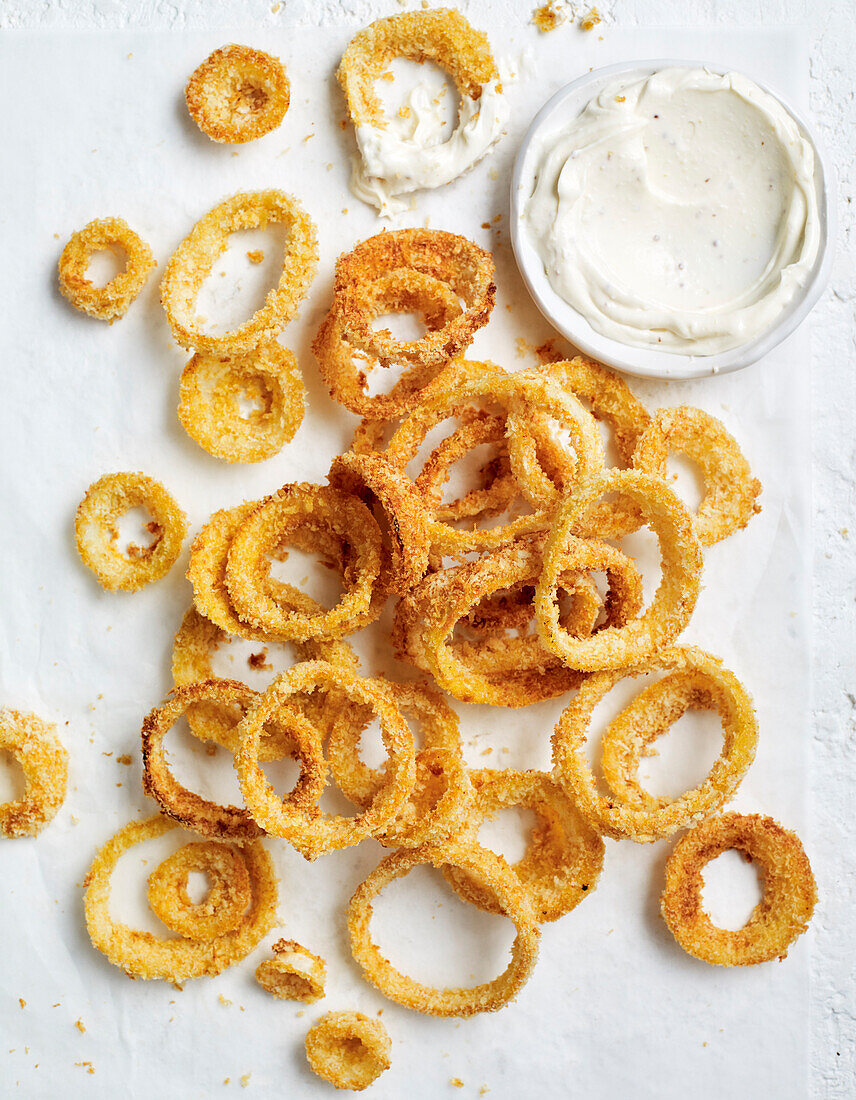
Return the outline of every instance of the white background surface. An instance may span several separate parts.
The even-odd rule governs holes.
[[[814,727],[805,734],[814,735],[811,789],[813,794],[813,825],[808,844],[820,872],[822,906],[813,937],[814,963],[813,1001],[814,1011],[811,1047],[813,1087],[817,1095],[848,1095],[852,1078],[853,1002],[845,984],[852,970],[851,924],[848,930],[847,915],[852,907],[852,886],[847,883],[837,857],[846,851],[843,815],[844,800],[850,780],[846,769],[853,756],[850,745],[852,704],[844,670],[852,667],[853,646],[852,627],[853,577],[848,540],[845,535],[852,508],[852,373],[847,369],[852,362],[852,258],[841,255],[833,289],[815,319],[812,364],[815,398],[815,496],[816,632],[816,699]],[[841,125],[848,95],[852,112],[852,75],[848,80],[845,62],[848,25],[837,10],[811,10],[813,45],[813,97],[821,123],[826,123],[829,145],[839,152],[843,196],[848,196],[852,163],[845,141],[853,142]],[[117,446],[132,466],[135,460],[134,439],[140,447],[135,462],[169,482],[170,456],[165,454],[163,470],[154,469],[146,442],[143,421],[147,416],[155,423],[155,412],[151,407],[151,383],[141,370],[132,385],[130,402],[123,384],[122,408],[105,409],[97,421],[103,429],[92,438],[92,477],[100,473]],[[124,26],[129,16],[125,6],[100,4],[69,7],[48,4],[37,12],[25,11],[23,6],[7,5],[4,15],[6,23],[29,22],[34,25]],[[134,748],[133,731],[139,720],[139,708],[120,696],[111,699],[106,691],[104,701],[94,700],[93,727],[106,746],[118,752]],[[74,361],[83,386],[96,387],[99,369],[106,365],[112,373],[134,369],[134,362],[123,363],[123,350],[134,345],[131,314],[126,322],[107,331],[107,342],[116,340],[112,350],[101,350],[88,362]],[[235,489],[229,500],[251,491],[254,475],[259,489],[269,487],[273,475],[243,470],[234,473],[218,469],[217,490],[206,497],[205,478],[201,479],[192,522],[198,523],[209,509],[223,502],[225,485],[231,476]],[[151,239],[159,256],[165,255],[206,202],[188,202],[170,209],[168,219],[156,209],[164,196],[151,195],[150,219],[153,227],[162,226],[163,240],[157,240],[154,230]],[[144,21],[148,26],[202,26],[199,7],[187,6],[188,17],[171,7],[146,6],[134,11],[130,22]],[[259,21],[273,26],[302,17],[303,21],[328,18],[335,5],[314,5],[309,9],[294,5],[273,15],[266,5],[258,7]],[[151,647],[151,667],[140,667],[141,696],[153,700],[163,688],[163,647]],[[82,625],[76,644],[90,646],[109,671],[111,659],[121,662],[121,641],[114,636],[105,641]],[[139,596],[139,619],[121,629],[157,629],[157,637],[168,636],[169,630],[156,622],[164,595]],[[248,25],[255,6],[242,6],[240,14],[225,4],[208,6],[205,25]],[[619,25],[635,18],[650,23],[677,21],[667,9],[636,5],[630,12],[617,5],[615,12]],[[228,1011],[223,1025],[213,1023],[221,1007],[210,993],[209,1015],[201,1012],[198,1030],[201,1054],[205,1052],[205,1027],[215,1036],[219,1026],[230,1027]],[[78,172],[62,190],[90,190],[94,200],[103,194],[103,183],[95,173]],[[38,545],[39,532],[44,538],[44,525],[38,512],[24,499],[19,510],[32,535],[31,545]],[[90,787],[100,795],[113,772],[121,769],[106,757],[103,764],[93,765]],[[326,246],[331,255],[371,229],[371,224],[352,220],[348,240],[329,239]],[[161,422],[168,420],[174,404],[175,384],[173,375],[169,385],[158,384],[164,406],[156,411]],[[35,668],[42,639],[38,629],[26,635],[22,626],[21,641]],[[360,24],[391,6],[359,5],[344,12]],[[168,345],[162,326],[158,329],[162,342],[155,351],[165,363],[182,361]],[[52,514],[70,519],[73,506],[64,494],[56,494]],[[117,1020],[115,1041],[130,1041],[134,1018]],[[231,189],[224,176],[214,189],[200,179],[200,193],[213,198]],[[704,22],[705,10],[681,6],[681,21]],[[152,95],[150,123],[153,134],[158,125],[157,110],[176,110],[174,102],[166,108]],[[47,973],[51,970],[53,947],[46,941],[36,943]],[[68,113],[70,132],[79,100],[71,93],[59,107]],[[169,445],[184,458],[189,452],[176,427]],[[477,1026],[467,1034],[466,1042],[476,1047],[484,1042]],[[145,1069],[140,1065],[133,1086],[145,1095]],[[75,428],[58,415],[53,430],[58,434]],[[177,576],[163,583],[175,586],[176,601],[185,598]],[[73,1021],[70,993],[64,1011],[63,1028]],[[235,186],[257,182],[234,170]],[[470,4],[468,11],[477,23],[483,5]],[[135,426],[128,436],[119,438],[123,420]],[[151,319],[156,306],[149,287],[147,313]],[[467,1079],[457,1066],[436,1080],[445,1082],[453,1072]],[[55,894],[45,886],[44,905],[52,905]],[[50,681],[37,685],[44,697],[50,697]],[[427,1031],[455,1027],[427,1021]],[[127,730],[123,744],[117,746],[116,729]],[[708,1072],[721,1081],[719,1068],[711,1061]],[[66,209],[70,196],[58,192],[56,198]],[[845,233],[850,227],[847,204],[843,208]],[[521,32],[521,43],[533,40],[531,30]],[[118,791],[116,805],[126,804],[126,792]],[[584,1067],[574,1070],[574,1080],[579,1085]],[[772,667],[769,676],[787,675],[786,671]],[[802,1095],[800,1082],[795,1082],[791,1095]],[[89,578],[78,577],[78,587],[85,589]],[[234,1067],[233,1082],[246,1068]],[[302,1026],[288,1028],[295,1035],[302,1034]],[[288,931],[301,939],[300,930],[292,926]],[[165,1044],[163,1056],[167,1063],[170,1044]],[[44,224],[39,230],[53,232],[55,227]],[[63,348],[51,349],[60,361]],[[247,1069],[257,1063],[255,1058],[247,1058]],[[96,1085],[96,1079],[87,1077],[86,1086]],[[791,21],[802,13],[792,8]],[[165,174],[163,192],[168,191],[169,181]],[[66,232],[66,225],[56,225],[56,231]],[[299,115],[287,116],[295,126]],[[627,1095],[620,1087],[611,1095]],[[98,813],[94,799],[89,813]],[[232,167],[227,164],[220,169],[227,174]],[[628,1046],[639,1038],[627,1036]],[[324,300],[321,286],[314,290]],[[220,39],[204,42],[213,47]],[[747,18],[747,11],[741,8],[741,18]],[[359,205],[354,201],[347,202],[352,209]],[[117,127],[123,118],[114,116]],[[503,17],[510,15],[503,4]],[[590,64],[601,62],[594,55]],[[135,784],[136,776],[124,782]],[[50,1046],[43,1055],[48,1061]],[[322,240],[326,226],[322,219]],[[81,317],[80,326],[89,324]],[[124,982],[120,974],[114,980]]]

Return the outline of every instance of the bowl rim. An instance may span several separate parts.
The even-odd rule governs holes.
[[[579,100],[579,112],[604,85],[622,77],[641,77],[668,68],[704,68],[719,75],[742,70],[705,61],[664,58],[615,63],[586,73],[562,87],[543,104],[530,123],[518,147],[512,172],[510,203],[510,235],[517,268],[537,308],[548,321],[580,351],[615,368],[638,377],[685,380],[738,371],[760,360],[794,331],[814,307],[829,281],[837,239],[836,172],[814,125],[771,85],[748,74],[743,74],[780,102],[812,145],[815,155],[815,177],[819,202],[820,242],[814,267],[801,293],[790,302],[777,322],[753,339],[731,350],[713,355],[697,356],[632,346],[598,333],[578,311],[562,299],[549,283],[542,261],[523,226],[523,207],[529,195],[524,193],[531,171],[528,161],[536,138],[548,127],[554,115],[569,100]]]

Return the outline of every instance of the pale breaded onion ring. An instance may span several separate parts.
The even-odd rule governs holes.
[[[239,848],[216,841],[190,842],[178,849],[158,865],[147,877],[146,896],[152,911],[172,931],[186,939],[211,940],[240,927],[252,897],[252,889],[248,869]],[[192,902],[187,890],[188,878],[192,872],[208,875],[210,885],[206,896],[198,903]]]
[[[487,322],[495,301],[494,264],[490,254],[465,238],[445,231],[412,228],[381,233],[360,243],[349,253],[341,255],[335,264],[334,303],[344,320],[347,337],[355,347],[361,348],[383,363],[402,361],[441,368],[468,347],[476,331]],[[462,303],[462,311],[437,329],[430,330],[419,339],[412,341],[395,339],[389,329],[372,329],[376,314],[373,295],[365,289],[386,273],[397,269],[410,269],[445,283]]]
[[[252,900],[242,923],[238,928],[212,940],[162,939],[148,932],[135,930],[110,916],[111,876],[121,856],[137,843],[158,837],[176,827],[176,823],[164,817],[155,817],[142,821],[131,822],[110,838],[97,853],[86,877],[84,902],[87,927],[93,946],[132,977],[167,980],[176,983],[200,976],[215,976],[250,953],[272,928],[276,917],[277,881],[269,854],[258,842],[247,844],[242,850],[252,886]]]
[[[181,346],[216,355],[234,355],[251,350],[266,340],[273,339],[294,315],[314,276],[318,256],[315,226],[296,199],[281,190],[270,189],[254,192],[240,192],[222,201],[199,220],[169,260],[161,286],[161,299],[175,339]],[[195,303],[199,291],[217,259],[227,250],[229,234],[238,230],[263,228],[270,224],[284,224],[288,234],[281,274],[277,285],[268,292],[263,306],[247,321],[226,333],[215,335],[203,332],[195,319]]]
[[[661,899],[661,912],[672,934],[685,951],[703,961],[720,966],[753,965],[776,958],[784,959],[790,946],[807,928],[817,900],[816,884],[808,859],[798,837],[771,818],[755,814],[726,813],[702,822],[681,838],[668,859],[665,884]],[[759,865],[763,878],[763,895],[746,924],[740,930],[725,930],[714,925],[702,907],[703,869],[710,860],[734,848]]]
[[[214,141],[236,144],[254,140],[279,126],[288,108],[290,100],[290,87],[283,65],[278,59],[262,51],[235,44],[230,44],[213,51],[191,74],[185,89],[185,97],[189,113],[199,128]]]
[[[26,785],[22,797],[0,804],[0,834],[9,838],[35,836],[54,818],[65,798],[67,784],[68,754],[55,734],[55,725],[45,722],[33,714],[25,713],[9,708],[2,708],[0,712],[0,752],[8,752],[16,759],[23,771]]]
[[[191,703],[214,700],[227,705],[236,705],[248,713],[262,697],[246,685],[236,681],[212,679],[191,684],[176,690],[170,699],[149,713],[142,726],[143,791],[159,803],[163,812],[189,829],[206,837],[231,839],[242,842],[261,836],[263,831],[248,809],[234,806],[222,806],[186,789],[174,776],[168,766],[163,744],[165,736]],[[283,725],[292,736],[292,752],[301,763],[301,775],[289,799],[296,803],[310,803],[319,797],[327,777],[317,732],[293,708],[289,712],[270,713],[268,717],[278,725]],[[312,730],[312,735],[307,739],[305,730]]]
[[[275,997],[307,1003],[313,1003],[324,996],[326,977],[326,964],[324,960],[293,940],[279,939],[272,946],[273,957],[262,961],[256,969],[255,976],[260,985]]]
[[[165,575],[178,558],[187,529],[186,516],[166,489],[157,481],[141,473],[122,472],[103,476],[89,487],[77,510],[75,521],[76,545],[82,561],[94,572],[100,585],[109,591],[135,591]],[[146,508],[153,517],[149,527],[155,537],[151,545],[142,549],[134,547],[135,557],[127,556],[119,550],[116,524],[122,515],[136,507]]]
[[[397,419],[404,415],[419,402],[422,389],[445,368],[442,362],[425,365],[418,363],[411,364],[387,393],[369,396],[366,372],[379,367],[378,361],[367,352],[353,347],[348,338],[346,319],[335,299],[313,342],[313,351],[318,362],[322,378],[333,398],[358,415],[378,420]],[[388,271],[362,287],[363,298],[375,317],[388,313],[418,312],[429,330],[440,329],[462,313],[458,297],[447,283],[425,273],[406,268]]]
[[[59,288],[64,297],[77,309],[95,318],[110,322],[123,316],[142,289],[150,272],[156,265],[150,246],[120,218],[95,219],[74,233],[64,248],[58,264]],[[98,251],[122,249],[126,255],[126,268],[103,286],[97,287],[87,277],[87,270],[92,254]]]
[[[413,787],[415,778],[413,736],[383,680],[363,679],[345,666],[321,661],[305,661],[278,676],[248,712],[238,729],[241,744],[234,758],[242,793],[255,821],[269,834],[284,837],[310,861],[325,852],[351,846],[385,828],[401,810]],[[341,691],[353,705],[367,708],[378,717],[388,758],[383,784],[369,806],[359,816],[348,818],[320,813],[317,805],[298,804],[293,798],[284,803],[269,784],[258,763],[260,736],[265,722],[276,715],[295,693],[310,691],[314,688]],[[292,731],[301,754],[315,753],[323,764],[320,742],[312,726],[292,719]]]
[[[512,868],[528,891],[538,922],[554,921],[569,912],[594,890],[603,865],[604,847],[602,839],[559,785],[543,772],[483,769],[470,772],[476,795],[467,827],[474,839],[482,823],[503,808],[520,807],[534,811],[537,823],[528,840],[525,855]],[[444,868],[444,877],[462,899],[488,912],[502,912],[494,895],[459,867]]]
[[[562,713],[552,738],[554,775],[575,801],[581,811],[602,833],[615,839],[628,838],[641,843],[653,842],[691,825],[722,807],[733,795],[754,759],[758,734],[757,720],[751,698],[737,678],[716,658],[694,647],[674,647],[663,650],[652,658],[631,668],[593,673],[582,683],[578,692]],[[721,717],[723,729],[723,749],[707,776],[696,788],[673,799],[659,798],[646,803],[635,799],[624,803],[617,795],[602,796],[585,751],[593,711],[599,702],[621,679],[660,671],[689,670],[702,677]]]
[[[502,857],[471,843],[460,843],[454,840],[441,845],[399,850],[386,857],[356,890],[348,906],[348,929],[353,956],[369,982],[391,999],[408,1008],[430,1015],[467,1017],[486,1011],[496,1011],[514,999],[530,975],[537,958],[540,933],[530,899],[518,878]],[[425,863],[440,869],[450,865],[463,870],[494,896],[503,914],[513,921],[517,932],[512,948],[512,958],[506,970],[492,981],[468,988],[437,989],[422,984],[396,970],[371,940],[370,927],[374,901],[386,885]]]
[[[750,468],[738,445],[719,420],[702,410],[687,406],[660,409],[639,440],[633,458],[634,467],[664,479],[667,475],[667,459],[670,451],[678,451],[685,454],[701,467],[704,478],[704,495],[693,517],[697,537],[702,546],[710,546],[745,526],[760,507],[756,500],[762,489],[761,483],[752,476]]]
[[[370,1086],[390,1065],[391,1042],[385,1027],[379,1019],[373,1019],[357,1012],[329,1012],[315,1024],[306,1035],[305,1046],[307,1059],[313,1072],[339,1089],[361,1091]]]
[[[568,497],[557,515],[545,547],[543,569],[536,588],[535,601],[538,632],[546,648],[561,658],[569,667],[585,671],[620,668],[638,662],[675,640],[690,620],[700,589],[701,553],[690,516],[680,499],[659,479],[637,471],[614,471],[593,480]],[[592,534],[591,509],[604,494],[614,492],[627,497],[639,507],[644,520],[657,535],[661,555],[662,579],[651,602],[641,615],[620,626],[609,626],[585,638],[574,638],[560,625],[556,591],[557,580],[570,558],[574,562],[583,548],[578,533]]]
[[[384,564],[382,537],[378,524],[368,507],[358,499],[329,487],[301,483],[286,485],[255,508],[241,523],[230,542],[225,572],[226,588],[239,618],[252,627],[274,636],[294,641],[341,637],[380,617],[386,595],[380,582]],[[303,528],[322,531],[352,551],[343,578],[345,591],[335,607],[325,610],[316,603],[310,612],[296,605],[293,599],[278,598],[270,585],[270,555]],[[284,586],[300,596],[299,590]]]
[[[305,389],[295,356],[276,340],[268,340],[248,353],[232,356],[196,353],[186,365],[181,375],[178,417],[187,434],[208,453],[231,463],[263,461],[278,453],[286,443],[292,440],[303,419],[305,404]],[[257,405],[245,418],[241,413],[240,400],[243,396],[253,399]]]

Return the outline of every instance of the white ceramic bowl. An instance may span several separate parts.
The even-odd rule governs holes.
[[[829,279],[836,229],[834,172],[813,126],[775,91],[757,80],[758,85],[779,100],[799,125],[804,137],[812,144],[816,155],[815,183],[817,188],[821,238],[817,257],[809,279],[783,312],[777,323],[754,339],[734,349],[716,355],[696,356],[634,347],[605,336],[596,331],[582,315],[559,296],[549,282],[542,261],[523,222],[523,209],[532,192],[537,160],[534,138],[573,119],[607,84],[624,79],[629,83],[670,67],[703,67],[722,75],[730,70],[703,62],[666,59],[608,66],[591,72],[562,88],[537,113],[519,147],[512,176],[511,197],[511,239],[516,260],[525,284],[544,317],[579,350],[615,368],[637,376],[671,379],[689,379],[739,370],[760,359],[798,327],[815,304]]]

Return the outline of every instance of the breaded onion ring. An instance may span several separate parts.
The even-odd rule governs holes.
[[[273,339],[294,315],[314,276],[318,256],[315,226],[296,199],[281,190],[270,189],[254,192],[240,192],[221,202],[199,220],[173,254],[167,266],[161,286],[161,299],[175,339],[183,347],[218,355],[234,355],[252,350],[265,340]],[[277,285],[268,292],[263,306],[246,322],[220,336],[202,332],[195,318],[195,303],[199,291],[217,259],[227,250],[229,236],[233,231],[265,227],[270,224],[284,224],[288,234],[281,274]]]
[[[261,462],[278,453],[294,436],[303,419],[305,404],[305,391],[295,355],[274,339],[263,343],[249,353],[231,357],[197,353],[188,362],[181,375],[178,417],[187,434],[211,455],[232,462]],[[240,398],[252,398],[257,406],[246,417],[241,414]]]
[[[349,253],[340,256],[336,263],[333,301],[345,321],[349,341],[384,363],[403,361],[429,367],[441,367],[457,356],[471,343],[474,333],[487,322],[495,301],[494,264],[490,254],[465,238],[445,231],[413,228],[381,233],[360,243]],[[417,341],[396,340],[389,329],[372,329],[372,323],[377,316],[374,296],[364,289],[394,269],[411,269],[419,274],[426,274],[446,284],[462,303],[462,311],[438,328],[430,330]]]
[[[55,735],[55,726],[42,720],[35,715],[4,707],[0,712],[0,751],[9,752],[17,761],[23,770],[26,786],[21,798],[0,804],[0,833],[9,838],[35,836],[54,818],[65,798],[67,782],[68,754]]]
[[[537,628],[545,647],[563,659],[571,668],[587,671],[621,668],[643,659],[674,640],[689,622],[699,593],[702,558],[691,517],[678,497],[661,480],[637,471],[616,471],[593,480],[570,496],[558,512],[544,551],[544,564],[535,595]],[[560,625],[556,589],[558,576],[585,551],[579,533],[592,534],[591,509],[604,494],[612,491],[627,497],[639,507],[643,518],[658,537],[663,575],[652,601],[642,614],[620,626],[610,626],[585,638],[574,638]]]
[[[385,594],[380,583],[384,560],[381,531],[370,510],[358,499],[328,487],[301,483],[284,486],[255,508],[241,523],[231,540],[225,571],[225,583],[234,608],[241,619],[252,627],[278,637],[296,641],[341,637],[378,618],[385,602]],[[318,605],[310,613],[296,606],[294,600],[279,599],[269,585],[270,555],[302,528],[324,531],[351,551],[343,576],[345,590],[340,601],[327,611]]]
[[[151,248],[120,218],[95,219],[81,230],[75,232],[63,249],[58,266],[60,292],[75,308],[95,318],[110,322],[123,316],[142,289],[150,272],[156,265]],[[105,249],[122,250],[126,255],[125,269],[103,286],[96,287],[86,275],[92,254]]]
[[[278,59],[262,51],[231,43],[212,52],[191,75],[184,90],[189,113],[198,127],[215,142],[244,143],[264,135],[279,126],[288,108],[290,100],[290,87],[283,65]]]
[[[537,956],[540,933],[530,899],[520,880],[501,857],[476,845],[450,841],[442,845],[399,850],[384,859],[354,893],[348,908],[348,929],[353,957],[363,970],[368,981],[391,999],[408,1008],[430,1015],[467,1017],[486,1011],[496,1011],[514,999],[532,972]],[[416,867],[427,863],[440,870],[451,865],[468,874],[495,898],[503,914],[514,922],[517,933],[513,944],[511,961],[505,971],[492,981],[468,988],[436,989],[422,984],[397,971],[371,940],[370,927],[374,901],[384,887]]]
[[[752,476],[750,468],[738,445],[719,420],[702,410],[686,406],[660,409],[638,442],[633,459],[634,467],[664,479],[667,475],[667,459],[670,451],[682,452],[700,466],[704,477],[704,495],[694,515],[694,526],[701,546],[710,546],[745,526],[760,507],[756,500],[762,489],[761,483]]]
[[[732,797],[754,759],[759,731],[751,698],[737,678],[714,657],[694,647],[675,647],[666,649],[644,663],[628,669],[595,673],[586,679],[559,719],[552,738],[554,774],[581,810],[600,832],[615,839],[629,838],[642,844],[666,837],[716,811]],[[623,801],[617,794],[602,796],[585,751],[593,710],[605,695],[622,679],[659,671],[687,670],[700,677],[722,720],[724,748],[705,779],[694,789],[678,797]]]
[[[75,514],[75,531],[77,548],[83,563],[94,572],[100,585],[109,591],[135,591],[165,575],[178,558],[187,529],[186,516],[166,489],[158,482],[143,473],[124,473],[106,474],[89,487]],[[130,547],[133,557],[128,556],[119,549],[116,523],[125,513],[136,507],[144,508],[153,516],[148,528],[154,536],[153,542],[146,548]]]
[[[146,895],[152,911],[171,931],[190,939],[211,940],[240,927],[252,897],[252,889],[248,869],[239,848],[216,841],[188,843],[161,862],[148,876]],[[192,871],[208,875],[210,885],[207,895],[198,903],[191,902],[187,888],[189,875]]]
[[[293,940],[280,939],[272,945],[273,958],[263,960],[256,969],[255,976],[260,985],[275,997],[312,1003],[325,996],[326,964],[324,960]]]
[[[255,821],[269,834],[285,837],[310,861],[327,851],[351,846],[386,828],[401,810],[412,790],[415,778],[413,736],[383,680],[363,679],[344,666],[320,661],[305,661],[278,676],[248,712],[238,729],[240,743],[235,762],[242,793]],[[317,806],[291,798],[283,803],[270,785],[258,763],[260,739],[265,722],[277,715],[295,693],[311,691],[315,688],[342,691],[354,706],[367,708],[378,717],[388,758],[383,783],[367,808],[358,816],[351,818],[322,814]],[[300,754],[316,754],[323,764],[319,738],[312,726],[292,720],[292,729]]]
[[[388,1033],[380,1020],[370,1018],[358,1012],[329,1012],[311,1028],[305,1039],[306,1056],[312,1071],[339,1089],[361,1091],[370,1086],[382,1072],[389,1068],[391,1044]]]
[[[816,884],[808,859],[798,837],[768,816],[727,813],[702,822],[682,837],[671,854],[666,865],[666,880],[661,900],[661,912],[672,934],[685,951],[702,961],[721,966],[752,965],[777,958],[784,959],[791,944],[807,929],[817,898]],[[763,878],[763,895],[746,924],[737,931],[723,929],[714,925],[702,907],[703,869],[710,860],[733,848],[760,866]]]
[[[528,840],[525,855],[512,868],[528,891],[538,922],[554,921],[569,912],[595,888],[603,865],[604,845],[601,838],[558,784],[543,772],[482,769],[469,773],[476,792],[472,813],[468,821],[468,832],[475,838],[482,823],[503,808],[522,807],[534,812],[537,823]],[[488,912],[502,913],[493,893],[458,867],[451,866],[444,869],[444,877],[463,899]]]
[[[162,939],[148,932],[135,930],[110,916],[111,876],[122,855],[137,843],[158,837],[176,827],[175,822],[161,816],[127,824],[98,851],[85,879],[86,891],[84,901],[87,928],[94,947],[105,955],[110,962],[123,968],[129,976],[164,980],[179,983],[191,978],[216,975],[243,958],[253,950],[273,926],[276,914],[277,881],[269,854],[257,841],[247,845],[242,850],[252,887],[251,904],[239,928],[211,940],[192,940],[184,938]]]

